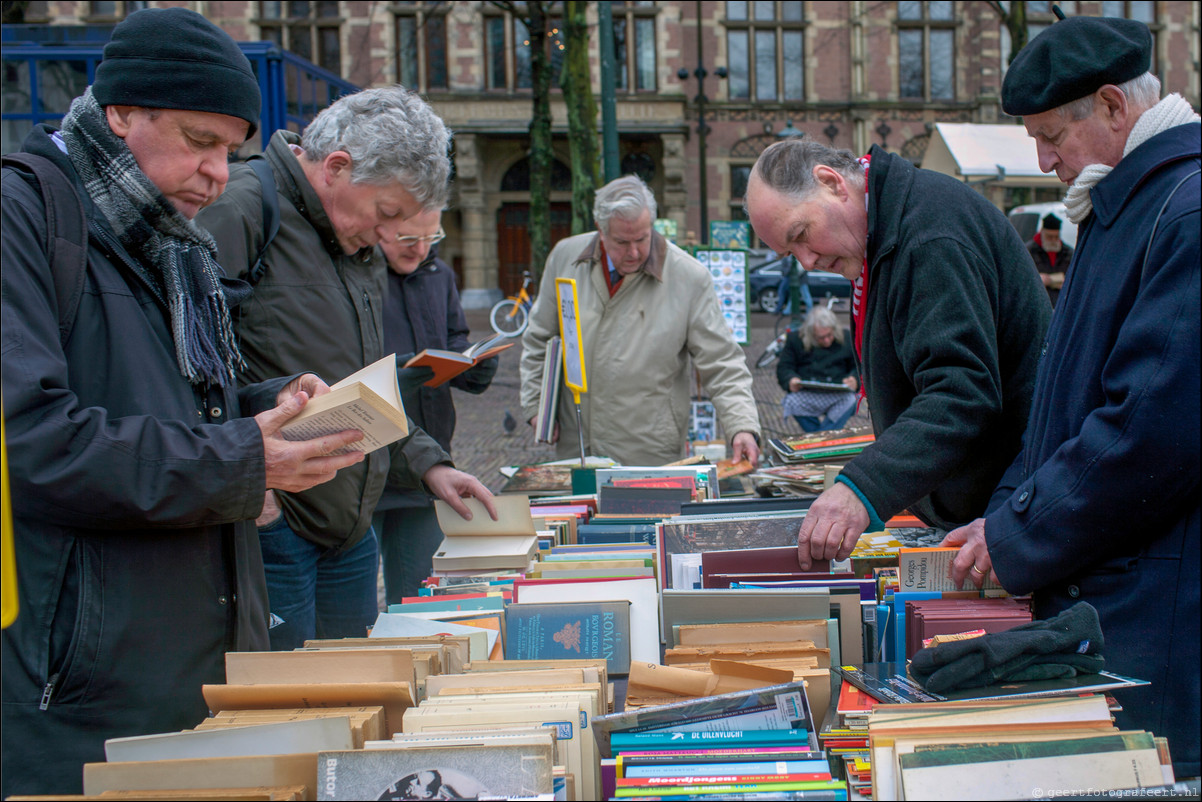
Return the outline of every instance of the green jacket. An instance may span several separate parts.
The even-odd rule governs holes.
[[[320,201],[307,180],[289,145],[300,143],[297,135],[284,131],[275,133],[265,154],[273,169],[280,205],[280,229],[264,256],[266,270],[254,293],[234,315],[246,368],[240,379],[246,383],[310,370],[331,384],[383,357],[383,301],[387,267],[373,247],[349,256],[342,251]],[[363,538],[386,483],[401,488],[420,487],[420,478],[432,465],[451,462],[448,453],[411,421],[409,438],[368,455],[365,461],[342,470],[331,481],[299,493],[275,492],[290,528],[299,535],[326,548],[348,548]],[[213,234],[218,246],[220,262],[229,275],[245,279],[264,239],[260,181],[248,165],[234,165],[224,194],[195,219]]]

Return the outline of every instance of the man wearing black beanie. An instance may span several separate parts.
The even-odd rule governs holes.
[[[1160,82],[1149,71],[1153,40],[1146,26],[1131,19],[1077,17],[1053,24],[1016,55],[1001,89],[1004,111],[1021,118],[1037,147],[1040,167],[1070,186],[1065,201],[1069,219],[1079,225],[1076,247],[1044,345],[1023,449],[995,491],[984,517],[948,534],[945,545],[963,545],[953,565],[953,579],[980,584],[990,572],[1011,593],[1033,595],[1037,618],[1048,619],[1082,601],[1095,607],[1106,639],[1106,669],[1151,681],[1149,686],[1114,692],[1123,709],[1114,718],[1122,729],[1145,729],[1167,738],[1178,778],[1200,774],[1200,530],[1200,371],[1200,261],[1202,125],[1190,105],[1176,93],[1160,100]]]
[[[253,523],[268,488],[299,490],[327,481],[363,455],[325,456],[360,437],[352,431],[301,443],[284,440],[277,430],[327,387],[312,373],[238,388],[234,375],[243,363],[229,320],[239,289],[223,277],[212,238],[191,220],[222,193],[228,178],[227,159],[258,126],[261,99],[249,62],[226,33],[191,10],[172,8],[137,11],[115,28],[91,88],[74,101],[59,130],[35,127],[14,161],[6,156],[2,183],[3,377],[6,445],[10,475],[19,612],[2,637],[3,760],[0,796],[80,794],[83,763],[105,761],[105,739],[193,728],[207,716],[201,685],[224,682],[224,652],[266,648],[268,614],[263,564]]]

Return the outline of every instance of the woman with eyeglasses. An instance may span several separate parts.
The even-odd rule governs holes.
[[[437,244],[445,238],[439,209],[413,216],[400,223],[394,240],[379,243],[390,267],[384,305],[384,351],[398,353],[398,364],[404,364],[412,354],[428,348],[461,351],[469,347],[469,331],[451,268],[437,254]],[[403,596],[417,596],[421,580],[431,575],[431,557],[443,538],[428,494],[421,491],[386,488],[373,515],[373,526],[379,539],[387,603],[400,603]],[[455,426],[455,412],[451,391],[452,387],[477,395],[489,387],[499,360],[495,357],[485,360],[439,387],[416,385],[401,388],[406,413],[449,453]]]

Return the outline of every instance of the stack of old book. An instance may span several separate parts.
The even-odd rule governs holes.
[[[959,799],[1029,799],[1050,796],[1066,789],[1090,789],[1091,795],[1138,789],[1161,789],[1174,783],[1167,742],[1144,731],[1120,731],[1114,726],[1106,696],[1092,695],[1050,699],[1016,699],[875,706],[868,719],[873,800],[914,800],[947,797],[950,788]]]
[[[436,499],[435,509],[444,538],[432,558],[433,572],[439,576],[468,576],[500,571],[509,572],[525,572],[530,570],[538,551],[538,536],[531,516],[529,500],[523,495],[494,497],[499,520],[493,521],[482,503],[473,498],[462,499],[473,515],[471,520],[465,520],[446,503]]]
[[[774,453],[788,463],[813,463],[840,464],[848,461],[874,442],[875,438],[870,427],[857,427],[833,431],[827,431],[789,437],[768,439],[769,445]]]
[[[675,702],[594,718],[593,725],[601,758],[604,799],[677,798],[722,799],[751,794],[755,798],[786,799],[847,799],[846,784],[832,779],[826,757],[818,748],[814,724],[803,683],[794,682]]]
[[[880,703],[876,699],[849,682],[841,682],[835,703],[831,704],[818,734],[820,744],[834,765],[842,768],[842,776],[852,791],[866,797],[871,796],[871,765],[868,747],[868,717],[874,707]]]
[[[590,722],[609,711],[610,693],[606,668],[603,659],[562,662],[536,661],[506,661],[469,664],[469,671],[459,675],[444,675],[428,680],[426,699],[417,707],[406,712],[403,723],[404,735],[390,743],[369,744],[370,748],[405,749],[412,736],[474,738],[518,728],[547,728],[555,735],[548,778],[562,778],[561,791],[566,799],[598,799],[600,791],[597,750]],[[541,798],[552,789],[542,783],[542,760],[538,760],[537,789],[528,781],[524,792],[490,790],[479,793]],[[489,757],[482,751],[475,762],[476,777],[488,778],[490,771]],[[380,798],[376,795],[344,798]]]
[[[303,649],[290,652],[227,653],[226,661],[227,684],[203,686],[204,698],[213,714],[193,730],[110,740],[106,747],[108,761],[84,766],[85,794],[152,792],[159,799],[183,798],[312,799],[318,798],[318,753],[328,750],[354,750],[399,730],[405,713],[420,698],[427,680],[445,670],[461,670],[468,658],[468,639],[439,636],[422,638],[350,639],[308,642]]]

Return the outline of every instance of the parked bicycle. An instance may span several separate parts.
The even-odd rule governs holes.
[[[523,284],[517,294],[508,297],[493,306],[490,313],[490,324],[496,333],[512,337],[517,337],[524,331],[528,324],[530,311],[534,298],[527,290],[533,283],[533,275],[528,271],[523,271]]]

